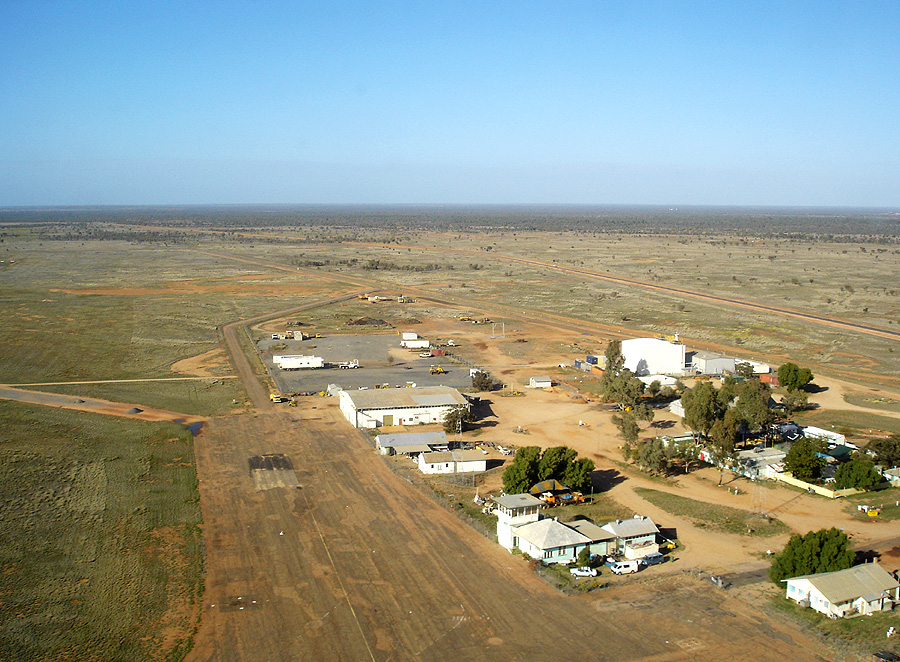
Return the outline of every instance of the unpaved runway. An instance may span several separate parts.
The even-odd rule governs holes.
[[[704,584],[682,577],[654,580],[648,575],[587,596],[565,597],[528,571],[525,563],[469,528],[390,471],[359,434],[341,419],[335,406],[318,401],[317,409],[212,419],[196,442],[208,570],[201,625],[189,661],[364,660],[426,660],[462,662],[468,660],[720,660],[791,659],[797,661],[834,658],[817,643]],[[291,460],[299,486],[256,491],[248,463],[250,456],[283,453]]]

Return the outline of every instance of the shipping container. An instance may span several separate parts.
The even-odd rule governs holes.
[[[586,358],[587,363],[591,364],[592,365],[597,365],[599,362],[598,357],[593,355],[588,355]]]
[[[600,366],[595,365],[591,366],[591,373],[601,375],[605,372],[599,367]]]

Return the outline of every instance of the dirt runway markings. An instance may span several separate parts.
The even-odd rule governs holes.
[[[189,660],[433,660],[437,661],[598,659],[607,660],[665,659],[669,660],[791,658],[799,662],[829,655],[818,643],[708,587],[678,576],[658,584],[631,584],[585,596],[563,597],[529,571],[525,563],[475,532],[389,470],[358,432],[343,424],[336,407],[318,407],[319,421],[298,420],[290,413],[214,418],[196,444],[207,549],[207,579],[202,622]],[[300,487],[257,491],[248,470],[248,457],[284,453],[302,478]]]

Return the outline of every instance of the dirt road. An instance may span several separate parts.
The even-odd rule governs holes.
[[[196,443],[208,571],[202,621],[189,661],[360,660],[579,660],[830,659],[831,654],[814,641],[704,583],[682,576],[614,583],[612,588],[579,598],[562,596],[528,571],[526,563],[481,536],[389,470],[361,436],[341,419],[334,404],[318,404],[290,412],[213,419]],[[247,460],[250,455],[284,453],[291,459],[299,486],[256,491]]]

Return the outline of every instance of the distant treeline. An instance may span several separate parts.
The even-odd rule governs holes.
[[[537,206],[224,206],[21,208],[0,210],[0,225],[25,225],[44,224],[85,226],[91,223],[117,223],[168,228],[188,227],[222,231],[224,239],[232,232],[251,231],[262,234],[280,229],[307,230],[307,241],[336,241],[334,231],[347,232],[346,240],[358,238],[362,230],[405,231],[432,230],[454,232],[514,232],[567,231],[586,234],[623,233],[633,234],[720,235],[842,242],[892,243],[900,238],[900,212],[887,210],[824,208],[685,207]],[[281,242],[279,238],[262,236],[251,238],[232,236],[237,241]],[[60,238],[69,238],[75,231],[70,229],[60,234]],[[101,231],[89,238],[111,238]],[[315,236],[325,229],[328,235]],[[129,239],[138,240],[130,233]]]
[[[292,261],[293,265],[299,267],[318,267],[335,265],[353,267],[359,267],[365,270],[403,271],[424,272],[447,270],[452,271],[456,268],[450,263],[433,263],[409,265],[402,265],[379,259],[371,259],[363,261],[354,258],[350,259],[333,260],[324,258],[316,259],[296,259]],[[468,267],[472,270],[480,270],[483,265],[470,263]]]

